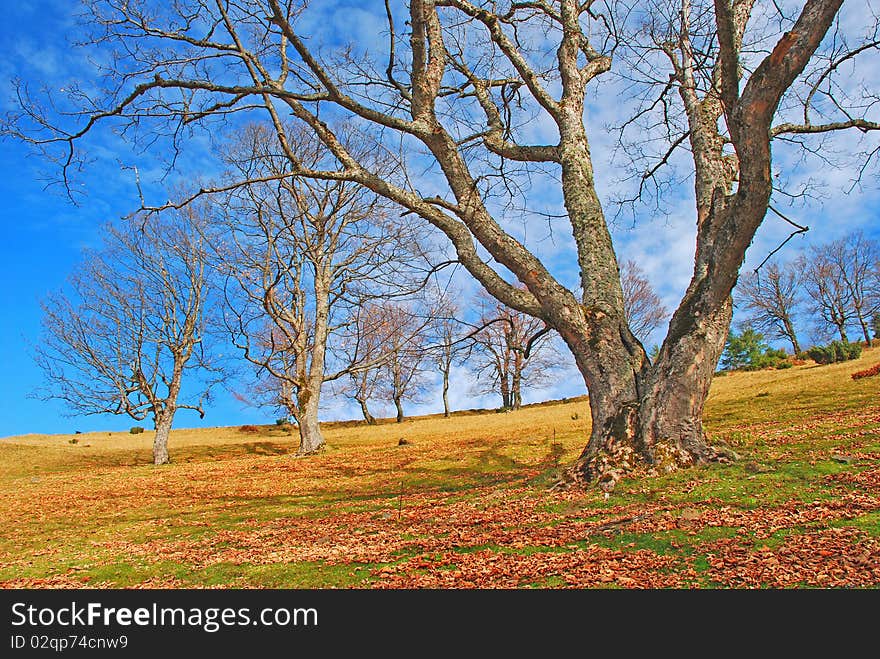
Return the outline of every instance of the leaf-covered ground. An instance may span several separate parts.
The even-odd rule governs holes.
[[[98,434],[0,439],[0,585],[9,588],[325,587],[372,588],[876,588],[880,583],[880,379],[849,377],[879,356],[875,348],[856,363],[729,375],[715,380],[707,414],[710,437],[739,453],[739,461],[652,478],[623,480],[607,500],[599,490],[558,490],[551,487],[563,467],[578,454],[588,429],[589,409],[583,398],[509,413],[462,414],[449,419],[433,417],[369,428],[351,424],[328,428],[329,451],[314,458],[292,459],[293,440],[278,428],[265,427],[257,437],[226,429],[176,432],[171,438],[173,464],[159,469],[148,464],[150,437]]]

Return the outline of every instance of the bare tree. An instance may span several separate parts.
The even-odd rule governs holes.
[[[809,256],[803,255],[798,260],[799,267],[803,270],[803,279],[811,310],[816,316],[819,326],[834,327],[843,342],[848,342],[847,327],[851,325],[855,318],[854,309],[852,302],[852,293],[845,280],[842,269],[838,267],[827,245],[810,247]]]
[[[396,422],[401,423],[404,419],[403,401],[417,401],[422,392],[426,373],[425,362],[428,356],[426,328],[432,316],[418,316],[413,309],[398,303],[386,303],[381,306],[383,345],[384,360],[379,372],[382,395],[393,402],[396,410]]]
[[[347,377],[370,365],[368,360],[379,361],[379,355],[365,354],[361,342],[343,359],[331,343],[352,330],[359,308],[371,300],[403,292],[413,261],[412,245],[418,243],[416,234],[396,223],[384,200],[357,184],[336,180],[326,181],[297,177],[283,154],[275,132],[257,123],[246,128],[230,145],[225,155],[233,182],[244,179],[252,181],[244,186],[233,185],[218,209],[219,223],[214,235],[227,281],[227,323],[234,341],[264,380],[259,388],[269,395],[269,401],[286,410],[295,419],[300,438],[298,456],[318,452],[325,444],[319,422],[320,397],[324,383]],[[326,149],[294,126],[285,133],[286,143],[302,161],[316,167],[326,156]]]
[[[799,11],[753,0],[731,0],[604,4],[571,0],[493,3],[467,0],[411,0],[401,7],[387,3],[387,47],[319,49],[310,33],[321,4],[282,0],[171,4],[150,0],[92,0],[89,20],[95,28],[91,44],[116,49],[108,64],[106,94],[95,97],[86,86],[73,86],[69,99],[80,110],[64,116],[49,115],[53,107],[32,102],[21,87],[22,109],[6,129],[42,147],[58,146],[65,176],[73,175],[81,153],[79,144],[99,121],[117,119],[132,137],[169,140],[175,148],[199,125],[212,129],[231,114],[260,111],[270,118],[292,171],[302,177],[356,182],[430,222],[451,241],[460,263],[501,303],[548,323],[566,342],[590,392],[593,431],[573,472],[610,489],[624,471],[640,462],[664,470],[717,459],[703,432],[702,411],[731,320],[731,295],[747,250],[766,214],[774,187],[770,145],[774,137],[806,146],[843,128],[876,131],[870,96],[848,96],[839,83],[846,69],[873,55],[879,42],[874,18],[863,34],[846,34],[844,23],[834,24],[843,0],[804,0]],[[682,144],[690,151],[697,231],[693,275],[653,364],[628,324],[616,256],[597,189],[585,108],[591,83],[613,69],[646,101],[638,118],[660,117],[659,143],[669,144],[640,178],[649,182]],[[543,218],[560,214],[528,207],[530,185],[558,189],[575,248],[580,294],[566,287],[507,217],[510,213]],[[329,119],[342,118],[374,136],[389,150],[402,149],[400,168],[380,170],[348,148]],[[312,167],[288,147],[282,114],[303,123],[334,154],[334,165]]]
[[[503,408],[516,410],[521,408],[523,387],[544,385],[552,380],[554,370],[559,366],[561,361],[552,341],[553,337],[547,325],[539,319],[503,306],[482,293],[477,299],[477,304],[483,308],[478,322],[480,329],[472,336],[475,373],[480,393],[496,392],[500,395]]]
[[[638,264],[631,260],[626,260],[621,267],[621,282],[624,301],[625,314],[629,325],[633,333],[643,344],[653,331],[668,319],[669,313]]]
[[[338,393],[357,402],[363,417],[368,425],[374,425],[376,421],[369,408],[369,402],[378,396],[380,385],[379,373],[382,367],[385,355],[384,348],[384,337],[382,331],[382,305],[370,303],[362,306],[356,315],[353,330],[348,336],[348,353],[350,362],[358,361],[363,364],[360,368],[351,370],[348,379],[341,380]]]
[[[70,278],[71,294],[57,293],[43,303],[43,333],[34,355],[47,380],[47,388],[38,395],[63,400],[75,414],[124,414],[138,421],[151,417],[154,425],[153,462],[157,465],[169,463],[168,438],[177,410],[192,409],[204,416],[203,406],[213,382],[209,376],[213,369],[205,349],[206,316],[209,296],[207,252],[194,223],[202,221],[191,206],[186,213],[173,217],[151,218],[116,228],[106,227],[102,250],[87,253],[86,259]],[[185,378],[197,392],[194,397],[181,398]],[[201,369],[202,379],[189,377]]]
[[[460,312],[459,306],[455,301],[454,294],[448,292],[439,296],[439,300],[436,304],[431,325],[431,353],[435,364],[441,375],[441,391],[444,413],[444,417],[450,417],[450,408],[448,395],[451,375],[453,367],[464,363],[470,353],[473,344],[467,337],[469,333],[467,325],[457,317]]]
[[[866,344],[871,345],[870,325],[872,316],[880,310],[880,288],[877,283],[880,278],[880,247],[876,241],[866,238],[860,230],[820,248],[824,256],[837,272],[846,289],[851,306],[853,321],[858,324]]]
[[[794,326],[794,319],[801,301],[801,282],[803,267],[788,262],[780,266],[777,262],[772,262],[762,269],[751,272],[740,279],[737,290],[740,294],[749,313],[748,323],[758,331],[769,334],[771,338],[787,339],[791,344],[794,355],[800,353],[801,349]]]

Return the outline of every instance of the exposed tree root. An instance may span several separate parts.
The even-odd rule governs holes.
[[[620,480],[627,477],[652,477],[677,471],[695,466],[716,463],[728,463],[739,458],[737,454],[725,447],[717,447],[707,446],[705,452],[695,455],[671,442],[660,442],[653,446],[653,461],[649,462],[642,454],[629,444],[617,441],[609,440],[603,448],[591,456],[583,457],[563,471],[555,483],[551,486],[550,490],[569,489],[576,487],[587,488],[595,485],[606,494],[612,492]]]

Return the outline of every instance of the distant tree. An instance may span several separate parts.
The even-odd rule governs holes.
[[[497,392],[501,398],[503,409],[519,409],[522,404],[522,391],[524,387],[542,385],[552,380],[553,372],[560,364],[560,356],[552,342],[553,337],[543,322],[538,319],[495,302],[484,294],[480,294],[476,302],[483,309],[478,322],[482,329],[473,335],[475,372],[478,392],[483,393]]]
[[[841,239],[824,246],[822,250],[827,260],[837,272],[845,287],[851,307],[851,315],[860,328],[866,344],[871,345],[870,325],[873,314],[880,311],[880,294],[878,264],[880,260],[880,246],[876,241],[867,239],[861,231],[852,233]]]
[[[880,313],[875,313],[872,318],[872,326],[874,335],[874,339],[880,339]]]
[[[62,399],[75,414],[125,414],[137,421],[151,417],[156,431],[153,446],[153,461],[157,466],[169,462],[168,439],[177,410],[192,409],[204,416],[203,406],[212,385],[211,377],[191,378],[196,370],[208,375],[215,371],[205,346],[209,301],[208,254],[196,225],[202,221],[194,205],[175,215],[141,218],[118,228],[106,226],[102,249],[90,252],[69,279],[70,293],[59,292],[43,302],[42,338],[35,350],[35,358],[47,381],[47,387],[37,392],[38,397]],[[181,398],[185,378],[196,391],[192,398]]]
[[[840,268],[835,265],[827,246],[815,246],[810,248],[808,255],[802,255],[798,260],[798,267],[802,268],[804,285],[809,306],[819,327],[833,328],[839,335],[843,342],[848,342],[847,328],[855,318],[852,303],[851,294]]]
[[[461,364],[465,361],[472,347],[472,343],[465,338],[469,332],[468,326],[456,317],[460,311],[452,295],[448,294],[440,297],[433,312],[433,318],[430,329],[433,361],[441,375],[441,389],[444,412],[444,417],[450,417],[450,407],[448,397],[450,382],[450,377],[453,366]]]
[[[341,349],[348,354],[347,361],[360,363],[361,367],[350,372],[347,378],[340,381],[337,391],[341,395],[357,402],[363,417],[369,426],[377,422],[369,407],[369,402],[377,397],[380,385],[379,372],[383,364],[384,347],[382,306],[370,303],[362,306],[356,315],[349,334]]]
[[[621,267],[621,281],[626,318],[633,333],[640,341],[645,342],[653,331],[669,318],[669,312],[655,292],[640,266],[632,260],[626,260]]]
[[[409,307],[401,304],[385,303],[381,308],[383,323],[382,333],[384,340],[382,351],[384,355],[379,373],[383,397],[392,401],[395,407],[397,424],[405,419],[403,401],[416,401],[422,393],[426,375],[427,345],[427,330],[428,320],[423,316],[418,315]]]
[[[786,263],[781,266],[774,262],[759,271],[753,271],[741,277],[737,289],[749,314],[748,321],[750,325],[761,331],[770,333],[771,337],[784,339],[791,343],[794,354],[801,353],[801,348],[794,325],[794,318],[801,301],[801,287],[802,269],[791,263]]]
[[[786,358],[786,352],[771,348],[765,341],[764,335],[755,331],[752,327],[747,327],[739,334],[730,331],[721,360],[722,367],[726,370],[753,370],[776,366]]]

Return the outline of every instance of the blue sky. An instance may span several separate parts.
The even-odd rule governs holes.
[[[97,160],[84,179],[84,196],[76,207],[57,191],[45,190],[40,174],[47,168],[22,145],[9,140],[0,141],[0,194],[2,213],[0,233],[0,435],[126,429],[135,423],[126,417],[67,418],[61,403],[40,401],[27,396],[41,384],[41,376],[28,351],[39,335],[41,298],[61,287],[85,247],[98,245],[100,224],[119,218],[132,210],[135,199],[131,173],[119,168],[117,159],[131,154],[105,134],[98,141]],[[32,2],[3,2],[4,19],[0,24],[0,37],[6,46],[0,53],[0,105],[5,113],[10,107],[11,77],[29,80],[35,87],[56,85],[91,68],[81,53],[68,47],[65,35],[70,33],[74,3],[64,0]],[[822,198],[791,206],[780,200],[778,206],[812,229],[807,236],[793,241],[780,256],[789,257],[811,242],[827,242],[857,228],[880,240],[880,197],[876,179],[870,176],[851,194],[844,193],[852,173],[811,162],[801,162],[780,150],[776,160],[793,178],[823,182]],[[625,219],[612,226],[618,254],[639,261],[669,308],[673,309],[690,276],[693,256],[693,205],[685,182],[682,193],[671,197],[667,215],[653,217],[642,214],[635,223]],[[219,391],[204,421],[183,410],[175,423],[181,427],[233,425],[271,422],[273,412],[245,407],[226,391]],[[772,216],[765,222],[748,254],[746,267],[752,267],[789,234],[789,227]],[[371,23],[363,15],[340,11],[340,7],[352,3],[320,2],[327,19],[323,26],[358,30]],[[571,250],[562,227],[551,241],[542,242],[542,254],[561,272],[570,271]],[[528,393],[527,401],[581,394],[585,388],[574,370],[553,388]],[[462,408],[497,405],[493,397],[473,398],[464,387],[455,387],[452,406]],[[597,162],[600,192],[607,195],[613,189],[615,171]],[[323,418],[356,417],[352,408],[328,403]],[[611,152],[610,138],[599,133],[594,139],[594,153]],[[440,408],[436,397],[411,411],[435,412]],[[661,341],[660,332],[649,343]]]

